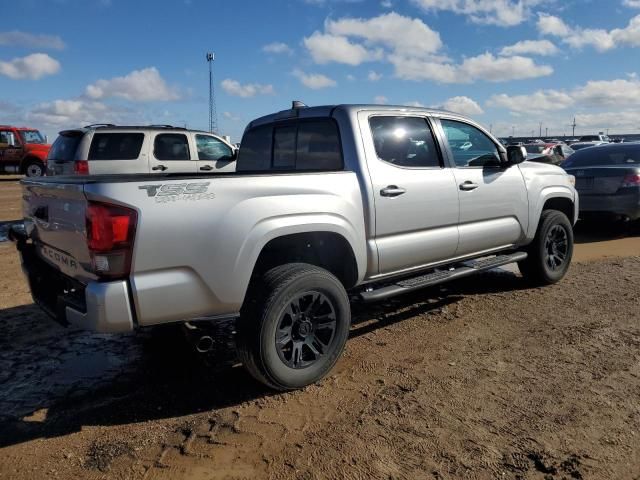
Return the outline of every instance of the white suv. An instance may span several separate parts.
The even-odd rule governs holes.
[[[100,124],[60,132],[49,153],[47,163],[47,175],[166,173],[235,172],[236,148],[222,138],[209,132],[189,130],[167,125],[137,126],[117,126],[109,124]]]

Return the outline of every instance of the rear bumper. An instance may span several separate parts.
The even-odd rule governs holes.
[[[134,329],[133,313],[130,302],[129,287],[126,281],[80,283],[62,273],[38,257],[33,244],[28,243],[23,230],[18,227],[10,229],[9,238],[16,243],[21,256],[22,268],[28,280],[34,302],[58,322],[64,325],[70,324],[85,330],[102,333],[130,332]]]
[[[585,215],[594,213],[615,215],[627,217],[632,220],[640,219],[640,193],[636,192],[629,193],[606,195],[596,195],[580,194],[580,214]]]

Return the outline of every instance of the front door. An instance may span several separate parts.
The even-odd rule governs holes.
[[[523,176],[517,165],[505,168],[501,163],[498,147],[489,136],[473,125],[456,120],[442,119],[440,121],[447,143],[448,153],[455,165],[454,171],[460,204],[459,241],[456,256],[462,256],[516,244],[524,236],[528,225],[528,200],[527,191]]]
[[[216,172],[235,171],[234,160],[234,153],[232,148],[212,135],[201,134],[199,133],[194,135],[198,162],[197,160],[198,171],[206,173],[209,172]]]
[[[459,211],[456,185],[452,169],[445,166],[441,153],[436,144],[429,120],[425,117],[376,114],[360,112],[361,130],[364,136],[367,162],[372,184],[375,207],[375,240],[378,252],[379,275],[397,273],[452,258],[456,250],[458,239],[457,223]]]
[[[151,173],[197,173],[197,161],[191,155],[188,138],[185,133],[157,133],[153,140],[149,166]]]

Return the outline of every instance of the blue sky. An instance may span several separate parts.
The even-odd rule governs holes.
[[[273,0],[269,1],[141,0],[0,0],[3,12],[11,12],[11,21],[2,21],[0,37],[0,123],[18,123],[40,128],[52,137],[58,130],[94,122],[187,124],[191,129],[208,127],[208,74],[205,52],[215,51],[214,72],[219,130],[237,140],[250,119],[288,107],[294,98],[311,105],[341,103],[382,103],[436,106],[466,113],[488,126],[498,135],[527,135],[543,126],[552,136],[571,132],[569,125],[576,116],[579,134],[611,129],[611,133],[640,133],[640,7],[640,0]]]

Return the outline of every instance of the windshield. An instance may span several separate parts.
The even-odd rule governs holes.
[[[28,144],[45,144],[46,142],[44,136],[37,130],[21,130],[20,134],[24,142]]]

